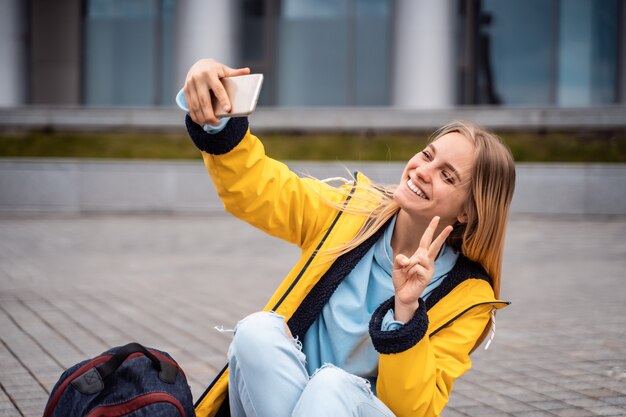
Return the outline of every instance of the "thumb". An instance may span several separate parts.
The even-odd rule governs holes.
[[[394,268],[401,268],[407,266],[409,263],[409,258],[402,254],[398,254],[394,259]]]

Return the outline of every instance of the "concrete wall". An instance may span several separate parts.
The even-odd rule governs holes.
[[[516,108],[464,106],[450,109],[419,110],[369,107],[272,108],[264,107],[258,109],[250,117],[251,126],[256,130],[333,132],[398,131],[433,130],[453,120],[469,120],[492,129],[525,131],[534,130],[626,129],[626,106],[582,108]],[[184,132],[184,113],[176,108],[104,108],[33,106],[17,108],[0,108],[0,130],[56,129],[85,131],[118,129],[123,130],[163,130]]]
[[[0,159],[0,213],[29,213],[52,212],[67,213],[163,211],[170,212],[209,212],[222,211],[222,206],[201,162],[160,162],[41,160],[18,160]],[[518,164],[516,191],[512,207],[513,213],[535,214],[626,215],[626,165]],[[296,172],[321,178],[347,175],[354,170],[361,170],[377,181],[383,183],[397,183],[403,167],[401,163],[347,163],[291,162],[290,167]]]

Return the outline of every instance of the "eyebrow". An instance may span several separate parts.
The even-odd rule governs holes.
[[[459,173],[450,163],[446,162],[443,165],[443,166],[453,172],[453,173],[457,178],[461,183],[462,181],[461,177]],[[433,154],[436,155],[437,151],[434,145],[432,143],[427,146],[432,149]]]

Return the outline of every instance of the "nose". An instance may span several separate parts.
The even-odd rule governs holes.
[[[418,179],[422,180],[426,183],[430,183],[431,181],[431,176],[432,174],[430,164],[426,163],[424,163],[416,167],[414,171]]]

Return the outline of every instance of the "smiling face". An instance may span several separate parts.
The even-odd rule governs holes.
[[[475,159],[475,148],[472,142],[460,133],[453,132],[444,135],[430,144],[422,151],[409,160],[405,168],[399,185],[394,194],[394,198],[403,210],[411,216],[416,216],[428,223],[434,216],[441,216],[440,225],[451,225],[458,221],[465,222],[464,205],[467,198],[471,172]]]

